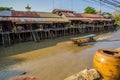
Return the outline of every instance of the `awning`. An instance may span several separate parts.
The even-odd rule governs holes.
[[[94,21],[89,18],[67,18],[70,20],[74,20],[86,22],[91,22]]]
[[[52,22],[54,23],[59,22],[63,22],[61,23],[65,22],[69,22],[69,20],[62,18],[43,18],[42,17],[43,21],[48,22]]]
[[[61,23],[66,22],[70,22],[66,19],[62,18],[31,18],[17,17],[0,17],[0,20],[3,21],[9,21],[19,23],[52,23],[63,22]]]
[[[108,19],[102,18],[93,18],[90,20],[97,21],[112,21],[112,19]]]
[[[112,21],[112,19],[99,18],[78,18],[72,17],[74,18],[68,18],[66,19],[72,20],[76,20],[85,22],[89,22],[100,21]]]
[[[34,24],[38,23],[45,24],[52,24],[54,22],[50,22],[40,21],[37,21],[33,22],[18,22],[15,24]]]
[[[22,22],[20,23],[25,22],[23,23],[28,22],[38,22],[43,21],[42,18],[30,18],[18,17],[0,17],[0,20],[5,21],[17,22],[15,23],[19,22],[17,23]]]

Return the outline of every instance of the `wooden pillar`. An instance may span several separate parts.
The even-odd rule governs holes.
[[[48,34],[50,37],[51,40],[53,37],[50,31],[49,29]]]
[[[11,45],[11,41],[10,34],[9,32],[2,32],[2,42],[3,46],[10,46]]]
[[[47,39],[47,31],[45,29],[45,39]]]

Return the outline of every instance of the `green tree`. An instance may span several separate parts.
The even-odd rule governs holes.
[[[10,7],[0,7],[0,11],[7,10],[12,10],[14,8]]]
[[[96,12],[96,10],[92,7],[89,6],[84,9],[84,13],[86,13],[95,14]]]
[[[108,12],[104,12],[101,14],[106,14],[111,16],[112,14]]]
[[[73,27],[72,23],[70,22],[66,25],[69,27]]]
[[[107,17],[110,18],[112,18],[112,14],[108,12],[103,12],[102,14]]]
[[[116,19],[116,24],[120,25],[120,14],[118,14],[114,16],[115,21]]]

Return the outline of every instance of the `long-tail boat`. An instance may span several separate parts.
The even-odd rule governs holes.
[[[78,46],[83,45],[87,43],[93,42],[97,41],[93,38],[97,35],[93,34],[89,34],[91,35],[82,36],[82,37],[71,38],[71,39],[74,44],[77,44],[80,45]]]

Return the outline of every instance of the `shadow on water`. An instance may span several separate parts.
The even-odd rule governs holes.
[[[56,38],[57,39],[46,40],[39,42],[35,43],[37,42],[23,42],[15,44],[9,47],[0,47],[0,58],[2,58],[14,55],[21,54],[23,53],[32,51],[45,48],[54,46],[61,42],[67,41],[71,39],[70,38],[76,37],[89,34],[89,33],[85,34],[82,34],[74,36],[68,36]]]
[[[88,35],[89,34],[93,34],[93,33],[87,33],[85,34],[81,34],[74,36],[68,36],[56,38],[57,39],[46,40],[39,42],[35,43],[37,42],[23,42],[15,44],[9,47],[0,47],[0,58],[8,57],[13,55],[22,54],[23,53],[32,51],[40,49],[54,46],[59,43],[61,42],[70,40],[70,38],[81,36]],[[105,33],[97,33],[98,34],[96,35],[103,34]],[[96,34],[95,32],[94,35],[95,34]]]
[[[10,58],[6,58],[2,59],[4,58],[0,59],[0,70],[10,67],[10,66],[15,64],[18,63],[19,63],[25,60],[26,59],[20,58],[8,57]]]
[[[13,75],[14,77],[17,76],[23,76],[21,74],[25,72],[23,71],[15,70],[5,71],[6,70],[0,72],[0,80],[13,80]]]
[[[0,58],[2,58],[14,55],[18,54],[22,54],[23,53],[32,51],[40,49],[49,47],[54,46],[58,43],[64,41],[68,40],[66,39],[68,38],[56,38],[58,39],[51,40],[47,40],[40,42],[35,43],[37,42],[24,42],[15,44],[9,47],[0,47]]]
[[[4,58],[0,59],[0,80],[8,80],[13,76],[18,76],[24,73],[26,71],[18,70],[13,69],[15,68],[12,69],[12,65],[19,64],[21,63],[19,62],[22,62],[26,59],[20,58],[8,57],[10,58],[6,58],[2,59]],[[9,69],[10,67],[11,69]]]

